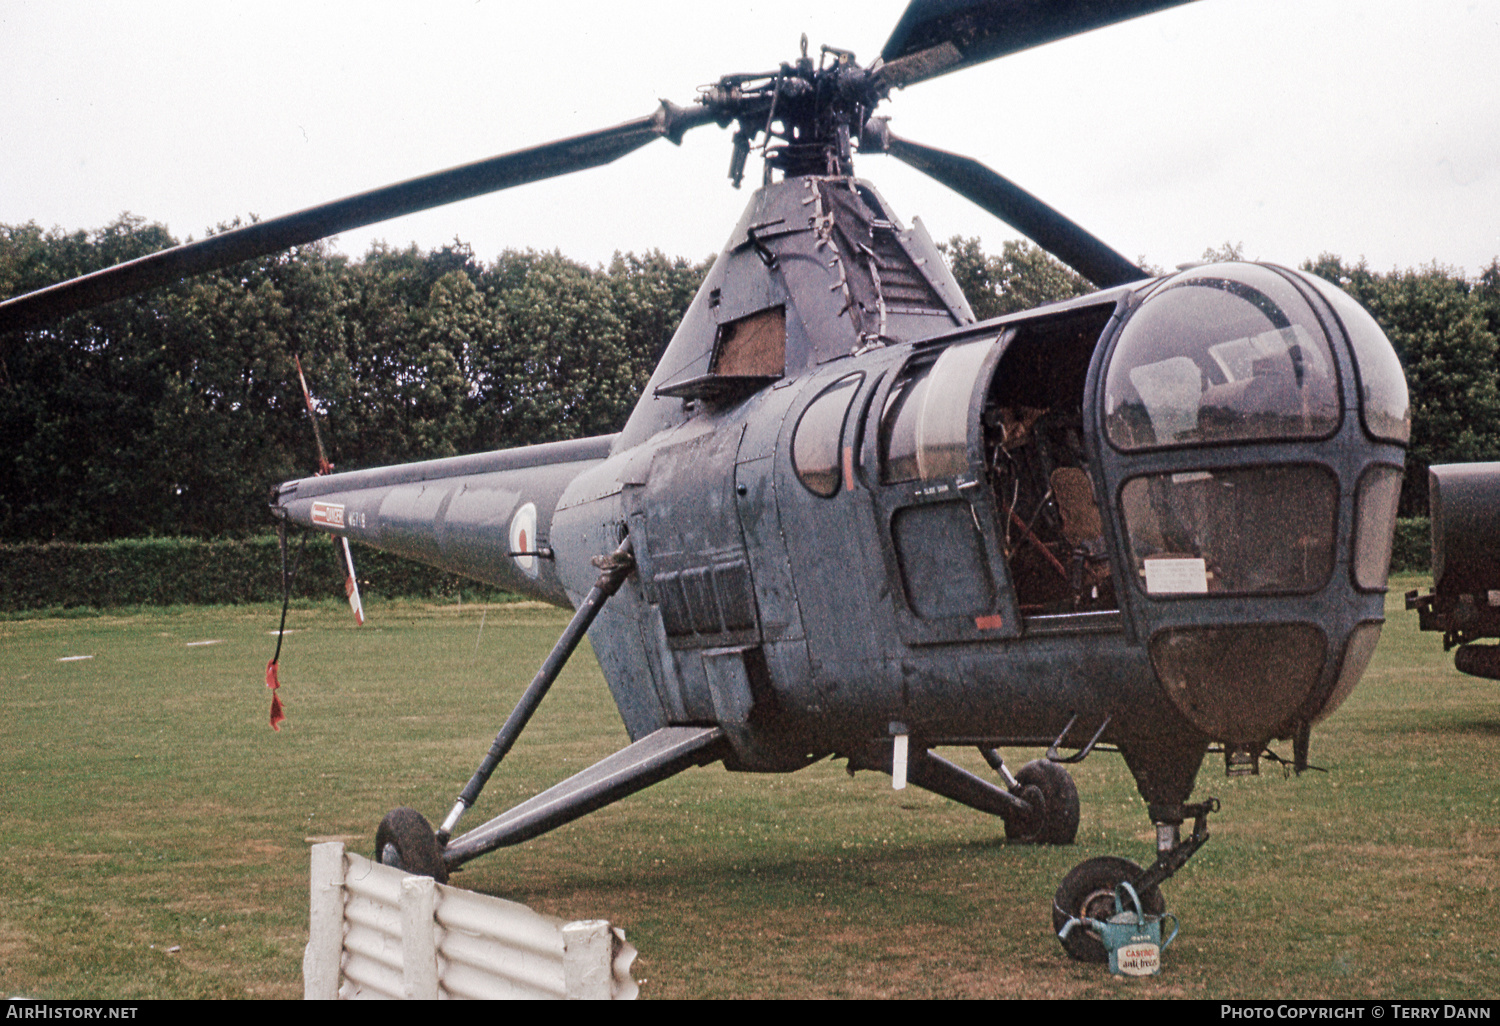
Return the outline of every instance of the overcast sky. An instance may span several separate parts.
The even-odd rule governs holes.
[[[797,55],[798,37],[854,50],[864,65],[876,57],[907,0],[740,0],[736,3],[456,0],[401,3],[0,0],[0,222],[96,229],[126,210],[164,223],[181,238],[238,215],[274,216],[368,188],[650,113],[660,96],[687,105],[698,86],[729,72],[769,70]],[[1202,0],[898,91],[881,109],[901,136],[971,155],[1043,198],[1127,255],[1169,267],[1226,242],[1243,243],[1247,256],[1293,265],[1326,250],[1382,270],[1438,262],[1476,273],[1500,253],[1500,0]],[[609,166],[344,234],[338,248],[360,256],[373,239],[432,248],[458,236],[486,260],[506,248],[558,249],[572,258],[601,263],[619,249],[702,257],[719,250],[760,173],[757,159],[740,194],[728,184],[729,134],[708,126],[690,134],[680,149],[662,140]],[[891,158],[870,155],[856,162],[904,221],[919,215],[935,238],[977,234],[992,251],[1013,231]]]

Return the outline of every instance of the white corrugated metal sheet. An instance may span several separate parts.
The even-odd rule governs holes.
[[[346,851],[335,842],[314,847],[310,937],[304,962],[305,996],[349,999],[427,997],[450,999],[554,999],[584,997],[634,999],[639,991],[629,972],[637,953],[619,930],[600,920],[566,924],[517,903],[417,878]]]

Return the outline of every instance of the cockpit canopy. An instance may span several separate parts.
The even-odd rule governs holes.
[[[1340,387],[1328,331],[1304,294],[1289,279],[1271,268],[1246,263],[1197,268],[1167,279],[1149,294],[1123,329],[1105,380],[1105,431],[1112,446],[1126,452],[1225,442],[1322,439],[1335,434],[1341,423]],[[1340,290],[1309,276],[1305,279],[1333,306],[1350,340],[1358,372],[1365,427],[1374,438],[1405,443],[1410,435],[1410,409],[1404,378],[1394,352],[1371,317]]]
[[[1117,498],[1133,583],[1158,677],[1180,711],[1203,732],[1253,753],[1266,739],[1332,712],[1358,679],[1380,634],[1379,607],[1364,599],[1385,589],[1401,473],[1399,446],[1410,436],[1410,402],[1398,359],[1374,319],[1338,288],[1313,276],[1261,265],[1226,263],[1190,269],[1154,285],[1126,317],[1104,367],[1101,414],[1109,489]],[[1331,587],[1346,597],[1342,619],[1300,602]],[[1264,596],[1264,606],[1202,605],[1218,596]],[[1341,555],[1350,557],[1348,577],[1335,575]],[[1354,495],[1352,527],[1340,500]]]
[[[1124,327],[1105,382],[1105,427],[1112,446],[1127,451],[1209,443],[1278,439],[1317,439],[1334,434],[1340,423],[1339,381],[1327,336],[1309,303],[1289,282],[1269,269],[1244,265],[1231,279],[1218,267],[1180,275],[1154,292]]]

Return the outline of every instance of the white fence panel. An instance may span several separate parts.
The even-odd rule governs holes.
[[[304,959],[305,998],[378,999],[633,999],[639,991],[629,972],[637,953],[620,930],[601,920],[568,923],[540,914],[518,903],[438,884],[428,878],[412,876],[344,850],[342,843],[330,842],[312,848],[309,940]]]

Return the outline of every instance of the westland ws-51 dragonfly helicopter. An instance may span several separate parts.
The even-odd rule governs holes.
[[[650,142],[708,124],[734,128],[730,176],[739,185],[752,149],[763,151],[765,173],[638,403],[619,434],[285,482],[273,491],[274,515],[578,610],[439,828],[412,809],[394,809],[376,833],[381,860],[441,879],[476,856],[541,834],[693,766],[719,762],[734,771],[789,772],[830,756],[1001,817],[1011,840],[1070,844],[1078,827],[1078,796],[1065,765],[1101,748],[1122,754],[1155,823],[1157,860],[1146,869],[1121,858],[1091,858],[1068,873],[1051,903],[1054,922],[1109,913],[1116,883],[1132,880],[1150,912],[1162,911],[1161,885],[1204,843],[1215,800],[1189,801],[1204,755],[1221,750],[1230,773],[1254,772],[1272,739],[1292,739],[1295,766],[1306,767],[1311,726],[1335,710],[1361,677],[1378,640],[1409,417],[1405,382],[1392,348],[1368,313],[1328,282],[1276,266],[1227,262],[1154,277],[1025,191],[973,160],[898,137],[874,111],[892,89],[1174,5],[1182,0],[914,0],[871,65],[830,46],[762,73],[723,76],[696,99],[614,127],[522,150],[230,231],[0,304],[1,331],[386,218],[607,163]],[[925,172],[1004,220],[1100,287],[1087,296],[979,324],[922,226],[905,227],[871,184],[853,175],[853,153],[885,152]],[[467,833],[456,828],[586,631],[632,741],[621,751]],[[975,746],[998,774],[997,784],[934,754],[942,746]],[[1098,938],[1077,930],[1063,943],[1076,959],[1105,960]],[[1012,773],[997,750],[1036,746],[1048,754]]]

